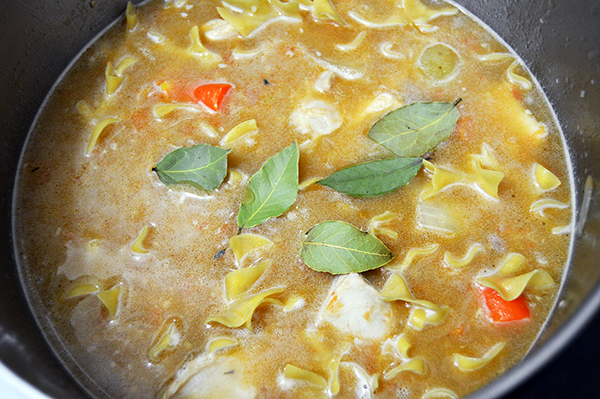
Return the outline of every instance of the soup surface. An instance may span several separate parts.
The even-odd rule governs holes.
[[[122,398],[316,398],[455,398],[477,390],[519,361],[531,346],[554,304],[570,244],[571,196],[568,163],[558,127],[544,96],[515,55],[491,33],[452,4],[414,0],[363,1],[356,0],[151,1],[138,9],[129,6],[127,14],[81,55],[48,99],[32,131],[19,172],[15,219],[23,282],[41,327],[67,367],[95,396]],[[411,163],[391,172],[359,175],[385,160],[405,161]],[[393,148],[389,143],[410,133],[419,138]],[[366,244],[378,247],[379,263],[367,257]],[[415,143],[441,135],[428,149]],[[356,237],[333,246],[335,237]],[[417,154],[403,152],[414,143]],[[354,191],[341,187],[351,179]]]

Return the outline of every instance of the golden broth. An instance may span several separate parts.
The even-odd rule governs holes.
[[[23,159],[19,177],[16,220],[24,283],[41,324],[70,370],[98,396],[149,398],[158,395],[177,397],[357,397],[362,389],[365,396],[419,398],[439,387],[463,396],[486,384],[524,357],[553,306],[569,251],[570,177],[559,129],[544,96],[510,52],[494,35],[451,5],[384,1],[366,3],[349,0],[332,2],[345,27],[318,13],[310,2],[302,1],[298,18],[273,18],[246,37],[219,21],[220,32],[207,22],[220,19],[217,1],[153,1],[136,10],[137,23],[132,30],[121,20],[86,50],[55,89],[38,118]],[[457,101],[460,117],[452,135],[427,156],[432,165],[466,176],[476,175],[474,159],[484,159],[482,168],[503,173],[496,200],[473,184],[454,184],[426,199],[421,193],[431,187],[432,173],[423,168],[407,186],[376,198],[355,198],[317,184],[301,189],[294,205],[285,214],[242,232],[260,235],[273,242],[237,261],[228,241],[239,232],[236,217],[250,178],[267,160],[296,140],[300,149],[299,178],[301,183],[365,161],[389,158],[391,153],[366,135],[373,124],[389,111],[417,101]],[[395,217],[372,230],[396,256],[391,263],[352,280],[367,292],[380,292],[392,274],[401,274],[413,296],[450,309],[441,322],[418,329],[408,321],[415,306],[405,301],[382,302],[375,294],[376,309],[384,309],[385,328],[366,338],[322,319],[330,287],[345,278],[309,269],[298,255],[307,230],[325,220],[342,220],[367,232],[374,217],[390,211]],[[552,289],[525,289],[523,296],[531,314],[528,320],[496,323],[489,317],[477,278],[494,273],[511,252],[524,256],[521,273],[544,269],[555,281]],[[233,148],[228,155],[229,175],[216,191],[203,191],[189,185],[164,185],[152,169],[165,155],[178,148],[201,144]],[[210,315],[223,315],[232,304],[225,299],[226,274],[264,261],[272,262],[246,293],[250,295],[281,287],[275,301],[254,310],[251,329],[206,322]],[[189,99],[190,88],[213,82],[233,85],[217,113]],[[496,357],[480,368],[466,372],[455,365],[455,354],[479,358],[500,342],[506,344]],[[212,63],[190,52],[192,27],[199,26],[201,44],[222,59]],[[546,167],[563,184],[544,192],[536,182],[535,163]],[[106,95],[106,62],[116,66],[129,56],[136,62],[109,75],[119,77],[116,92]],[[254,119],[259,130],[224,145],[223,137],[238,124]],[[482,248],[465,267],[449,267],[444,257],[462,258],[476,243]],[[404,371],[387,380],[392,368],[422,358],[424,373]],[[287,364],[317,374],[300,380],[286,377]],[[553,199],[566,207],[530,210],[540,199]],[[400,334],[412,345],[404,355],[393,347]],[[165,104],[187,104],[159,117],[155,107]],[[110,121],[90,149],[90,140],[95,125]],[[452,219],[445,228],[435,228],[436,213]],[[393,26],[366,26],[390,20],[390,15],[405,19]],[[210,342],[238,343],[211,352]],[[432,249],[405,262],[414,249]],[[444,64],[421,57],[444,57]],[[424,212],[433,212],[433,222],[425,220]],[[427,14],[443,8],[445,15]]]

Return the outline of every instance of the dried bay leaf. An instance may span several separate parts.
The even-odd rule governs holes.
[[[378,239],[374,236],[364,232],[347,223],[339,221],[325,221],[314,227],[309,231],[303,243],[300,255],[308,267],[314,270],[336,274],[344,274],[356,272],[362,272],[380,267],[391,261],[395,255]]]
[[[166,155],[153,169],[163,183],[167,184],[188,183],[205,190],[214,190],[221,184],[227,173],[227,155],[230,150],[203,144],[191,147],[178,149]]]
[[[393,191],[400,187],[409,183],[411,179],[415,176],[422,166],[422,159],[418,157],[413,158],[395,158],[364,163],[348,167],[339,171],[320,181],[319,184],[330,187],[337,191],[353,196],[362,197],[372,197],[382,195]]]
[[[419,156],[432,150],[443,141],[447,139],[452,132],[459,116],[456,106],[460,100],[454,103],[446,102],[419,102],[411,104],[390,112],[373,125],[368,134],[370,138],[387,148],[399,157],[412,157]]]
[[[238,217],[238,225],[242,228],[249,228],[260,224],[273,217],[279,216],[289,209],[295,201],[298,193],[298,181],[299,171],[298,167],[299,157],[298,145],[295,141],[291,145],[269,159],[250,179],[245,199],[240,206]]]

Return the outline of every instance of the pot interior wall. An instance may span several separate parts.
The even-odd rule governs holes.
[[[0,226],[3,238],[0,242],[1,265],[0,282],[0,361],[22,378],[49,395],[58,398],[84,398],[85,394],[61,367],[46,344],[30,313],[20,286],[11,239],[11,206],[13,185],[20,152],[33,119],[45,96],[66,66],[87,42],[123,12],[126,2],[122,0],[85,1],[77,0],[29,0],[22,2],[1,0],[0,25],[0,91],[0,130],[2,134],[0,161],[2,179],[0,183]],[[599,23],[600,2],[596,0],[581,0],[575,5],[569,0],[536,1],[520,0],[463,0],[458,2],[491,27],[521,55],[546,92],[561,122],[573,161],[577,204],[581,205],[586,178],[600,179],[600,31]],[[595,264],[600,255],[600,214],[597,190],[593,189],[587,215],[578,215],[579,230],[571,267],[557,310],[528,360],[476,395],[487,396],[500,394],[535,370],[580,329],[600,301],[600,269]]]
[[[122,0],[87,1],[75,0],[28,0],[20,2],[1,0],[0,5],[0,61],[0,127],[2,135],[0,156],[0,224],[2,239],[0,243],[1,264],[0,283],[0,361],[20,377],[53,398],[86,398],[87,396],[62,367],[45,341],[32,316],[21,288],[16,266],[11,235],[11,210],[14,179],[21,151],[31,124],[46,95],[62,72],[85,45],[124,11],[126,2]]]
[[[510,2],[464,0],[459,3],[480,18],[501,36],[524,60],[545,91],[560,121],[569,149],[574,168],[575,190],[578,212],[577,218],[578,234],[568,281],[562,296],[565,300],[555,313],[539,343],[541,343],[556,331],[574,312],[600,282],[600,270],[595,264],[599,248],[599,238],[598,190],[592,190],[591,205],[585,216],[580,214],[586,180],[589,175],[595,182],[600,175],[600,56],[600,2],[592,0],[578,1],[576,9],[570,1],[526,1]]]
[[[569,1],[519,1],[517,5],[507,2],[473,1],[467,0],[460,3],[481,18],[505,39],[523,58],[544,89],[558,116],[570,151],[574,169],[575,189],[578,210],[577,221],[577,240],[567,283],[562,296],[563,301],[555,313],[538,345],[542,343],[559,329],[595,288],[600,280],[600,268],[595,267],[599,248],[599,236],[598,191],[592,188],[591,206],[585,215],[581,214],[585,182],[589,175],[595,182],[600,174],[600,105],[600,26],[597,19],[600,14],[600,2],[590,0],[577,2],[576,10]]]
[[[525,361],[472,397],[496,397],[523,381],[547,362],[577,334],[594,314],[600,304],[600,270],[597,266],[600,249],[600,214],[598,189],[594,187],[600,177],[600,28],[598,22],[600,14],[600,1],[594,0],[577,1],[576,5],[569,1],[494,1],[464,0],[458,2],[480,18],[502,37],[523,59],[541,85],[555,110],[567,143],[573,165],[575,200],[577,211],[575,221],[575,242],[566,281],[553,316]]]

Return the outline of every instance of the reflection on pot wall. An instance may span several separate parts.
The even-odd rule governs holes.
[[[10,220],[13,179],[21,148],[30,125],[46,93],[70,61],[91,38],[122,13],[126,2],[114,0],[92,1],[63,0],[59,1],[30,0],[21,2],[2,1],[0,36],[11,40],[0,40],[0,129],[2,136],[0,167],[2,171],[0,206],[3,239],[0,243],[4,269],[0,276],[0,315],[0,360],[22,377],[53,397],[85,398],[81,390],[74,385],[47,348],[25,304],[14,265]],[[570,0],[541,1],[481,0],[467,0],[458,2],[479,17],[501,36],[521,55],[541,84],[555,108],[574,158],[578,205],[584,202],[587,176],[597,183],[600,176],[600,29],[599,24],[600,2],[590,0],[578,1],[576,8]],[[585,224],[581,218],[578,223],[581,227],[573,260],[574,265],[560,305],[542,340],[552,337],[584,302],[600,282],[600,269],[595,264],[600,255],[600,216],[598,190],[588,183],[589,205]],[[587,317],[587,313],[579,317],[576,324]]]

